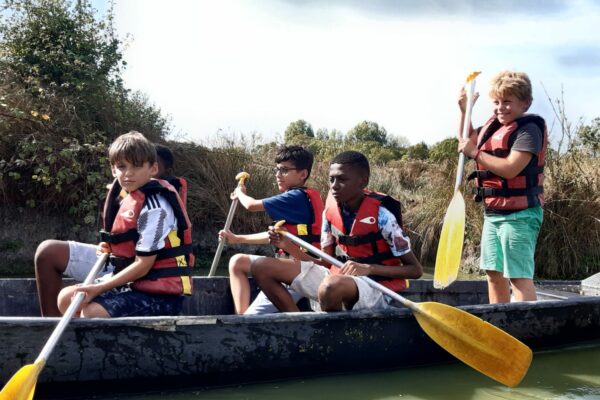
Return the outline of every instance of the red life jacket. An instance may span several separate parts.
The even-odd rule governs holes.
[[[317,190],[310,188],[293,188],[290,190],[297,189],[305,193],[309,202],[312,215],[310,230],[307,224],[292,224],[286,223],[283,225],[289,232],[307,242],[320,249],[320,239],[322,223],[322,218],[324,206],[319,193]]]
[[[395,215],[400,225],[402,224],[401,209],[400,202],[385,194],[364,190],[365,196],[358,210],[349,235],[346,231],[340,208],[335,199],[329,194],[326,201],[325,211],[327,220],[331,226],[331,232],[336,241],[335,256],[342,261],[350,260],[367,264],[376,264],[392,266],[402,266],[401,262],[392,252],[387,242],[383,237],[379,228],[378,218],[379,208],[383,206]],[[408,287],[408,280],[400,278],[392,278],[374,275],[368,276],[394,291],[399,291]],[[337,273],[340,269],[332,265],[332,272]]]
[[[478,140],[478,148],[482,151],[495,156],[504,158],[508,156],[520,128],[530,123],[535,123],[543,133],[543,141],[540,153],[534,155],[525,168],[515,178],[507,179],[498,176],[477,163],[477,169],[467,179],[475,179],[476,186],[473,190],[476,202],[483,200],[486,210],[503,213],[507,213],[544,205],[543,183],[544,179],[543,170],[546,150],[548,143],[548,136],[545,121],[539,116],[530,114],[521,117],[507,125],[502,125],[496,117],[491,118],[479,131]]]
[[[164,180],[152,180],[137,190],[130,193],[119,203],[119,195],[121,188],[116,179],[109,192],[104,209],[104,228],[101,232],[101,240],[110,244],[111,248],[110,262],[115,266],[115,272],[122,270],[135,260],[136,253],[135,248],[139,235],[137,229],[139,216],[148,195],[159,193],[167,200],[173,209],[177,222],[177,231],[171,231],[165,240],[165,247],[158,251],[155,262],[148,274],[132,283],[131,288],[143,292],[159,294],[183,294],[190,295],[192,291],[191,271],[194,264],[194,258],[192,252],[191,225],[182,201],[174,187]]]

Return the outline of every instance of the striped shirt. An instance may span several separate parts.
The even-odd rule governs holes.
[[[148,256],[154,254],[165,246],[165,239],[172,230],[177,230],[177,224],[172,207],[164,197],[160,194],[147,195],[138,220],[138,228],[139,238],[136,244],[136,254],[143,256]]]

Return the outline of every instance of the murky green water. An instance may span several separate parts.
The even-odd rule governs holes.
[[[240,400],[322,399],[331,400],[383,400],[392,399],[415,400],[444,400],[449,399],[482,400],[514,399],[518,400],[549,399],[574,399],[583,400],[600,399],[600,341],[559,351],[536,353],[531,367],[523,382],[516,388],[508,388],[498,384],[462,364],[458,364],[402,370],[310,378],[279,382],[204,390],[189,390],[181,392],[166,392],[153,394],[104,397],[100,399],[125,400],[156,400],[161,399],[188,400],[195,399]]]

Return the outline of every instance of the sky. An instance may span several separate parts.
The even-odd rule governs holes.
[[[487,96],[490,79],[501,70],[527,71],[532,81],[534,101],[530,111],[540,114],[553,126],[554,114],[547,98],[557,99],[563,95],[568,117],[575,123],[581,118],[586,122],[600,116],[600,0],[420,0],[246,0],[115,0],[116,31],[123,38],[127,37],[124,55],[128,65],[123,75],[127,88],[144,92],[153,104],[171,117],[175,136],[203,144],[219,135],[259,134],[264,140],[281,140],[288,123],[300,119],[308,121],[315,131],[321,128],[346,132],[363,120],[373,121],[384,127],[389,135],[402,136],[413,144],[423,141],[430,145],[456,134],[458,127],[458,91],[469,73],[478,69],[477,90],[482,94],[473,111],[473,123],[480,126],[491,114],[491,102]],[[100,12],[106,9],[106,1],[98,0],[92,2]]]

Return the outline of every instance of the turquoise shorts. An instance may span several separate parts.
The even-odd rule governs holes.
[[[534,273],[534,257],[537,239],[543,219],[543,211],[541,207],[535,207],[505,215],[485,214],[481,243],[481,256],[480,269],[501,272],[505,278],[524,278],[533,279]]]

